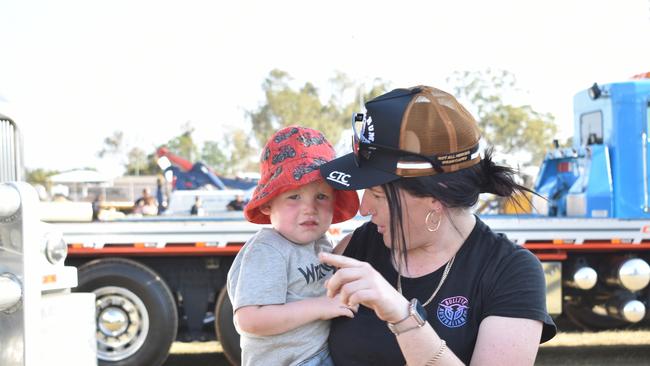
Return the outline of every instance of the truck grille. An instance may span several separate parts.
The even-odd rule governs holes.
[[[11,181],[19,181],[23,180],[22,144],[19,131],[15,123],[10,118],[0,114],[0,182]]]

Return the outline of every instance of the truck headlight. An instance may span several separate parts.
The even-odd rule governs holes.
[[[46,239],[46,246],[45,253],[48,260],[52,264],[56,264],[65,259],[67,255],[67,245],[61,236],[55,235],[48,235]]]

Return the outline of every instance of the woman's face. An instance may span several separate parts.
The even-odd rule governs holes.
[[[405,191],[400,190],[402,207],[402,216],[407,248],[413,248],[426,244],[430,239],[430,234],[426,229],[425,220],[426,214],[433,209],[433,199],[429,197],[416,197]],[[387,246],[391,246],[391,233],[390,216],[388,202],[383,189],[379,185],[365,190],[361,201],[360,212],[363,216],[371,215],[371,221],[377,225],[377,230],[383,237],[384,242]]]

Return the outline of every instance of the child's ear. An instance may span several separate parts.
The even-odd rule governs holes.
[[[259,207],[260,212],[264,214],[265,215],[270,216],[271,210],[271,208],[269,204],[265,204],[261,206],[260,205],[260,209]]]

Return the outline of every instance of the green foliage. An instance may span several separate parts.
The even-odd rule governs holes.
[[[467,71],[454,73],[447,81],[456,86],[453,93],[472,111],[476,118],[484,138],[488,143],[494,145],[497,151],[511,155],[526,152],[531,155],[528,164],[537,166],[541,163],[545,152],[557,132],[554,116],[548,113],[541,113],[536,111],[529,105],[516,105],[509,104],[505,101],[506,97],[516,93],[516,80],[513,74],[507,71],[494,71],[489,69],[485,71],[471,72]]]
[[[232,139],[230,163],[230,168],[229,175],[233,176],[240,172],[257,172],[259,169],[258,164],[260,151],[250,148],[251,144],[252,135],[247,133],[240,129],[233,131],[231,138]]]
[[[205,141],[201,151],[201,160],[206,164],[212,168],[219,173],[225,172],[228,168],[229,159],[226,153],[228,146],[228,142],[229,138],[225,137],[221,142],[213,141]]]
[[[56,170],[48,170],[40,168],[31,170],[26,168],[26,181],[33,185],[40,184],[44,186],[48,186],[48,179],[50,176],[60,173]]]
[[[168,141],[166,145],[169,151],[192,162],[198,159],[199,155],[199,151],[198,147],[194,141],[193,137],[194,129],[190,122],[186,122],[182,127],[182,134]]]
[[[160,172],[160,169],[157,164],[157,157],[155,153],[147,154],[142,148],[134,147],[129,151],[128,156],[128,162],[126,166],[126,174],[131,175],[154,175]]]
[[[104,144],[102,148],[97,154],[98,157],[102,158],[108,155],[118,155],[123,153],[124,145],[124,132],[117,130],[119,131],[114,131],[113,135],[105,138],[104,140]]]
[[[350,91],[360,89],[342,73],[338,73],[330,80],[332,93],[324,104],[318,90],[312,83],[308,82],[295,90],[290,84],[292,79],[287,72],[275,69],[271,71],[261,86],[265,94],[266,101],[255,110],[248,111],[247,114],[251,122],[258,146],[264,146],[268,139],[275,130],[291,125],[300,125],[313,128],[323,132],[329,141],[334,144],[338,141],[342,131],[350,127],[350,117],[354,111],[359,111],[359,99],[366,100],[383,92],[387,89],[387,84],[376,78],[371,91],[362,95],[356,92],[351,101],[346,97]]]
[[[167,147],[170,152],[193,163],[200,160],[212,168],[217,174],[234,177],[237,173],[258,171],[258,159],[261,148],[273,132],[282,127],[295,124],[311,127],[323,132],[331,143],[336,144],[343,130],[350,128],[350,117],[352,113],[361,110],[361,104],[388,90],[388,84],[380,79],[375,79],[367,92],[361,92],[362,88],[342,73],[338,72],[330,79],[330,94],[324,99],[314,84],[308,82],[296,89],[290,84],[292,80],[288,73],[280,70],[272,70],[262,85],[267,100],[258,108],[245,113],[252,123],[252,129],[249,133],[241,129],[225,132],[222,141],[207,141],[199,148],[193,137],[194,129],[190,122],[186,122],[181,128],[181,133],[161,146]],[[149,153],[140,147],[133,147],[126,153],[125,134],[121,131],[116,131],[110,136],[105,138],[103,148],[96,154],[100,157],[111,155],[119,159],[126,169],[126,174],[137,175],[151,175],[160,173],[156,152]]]

